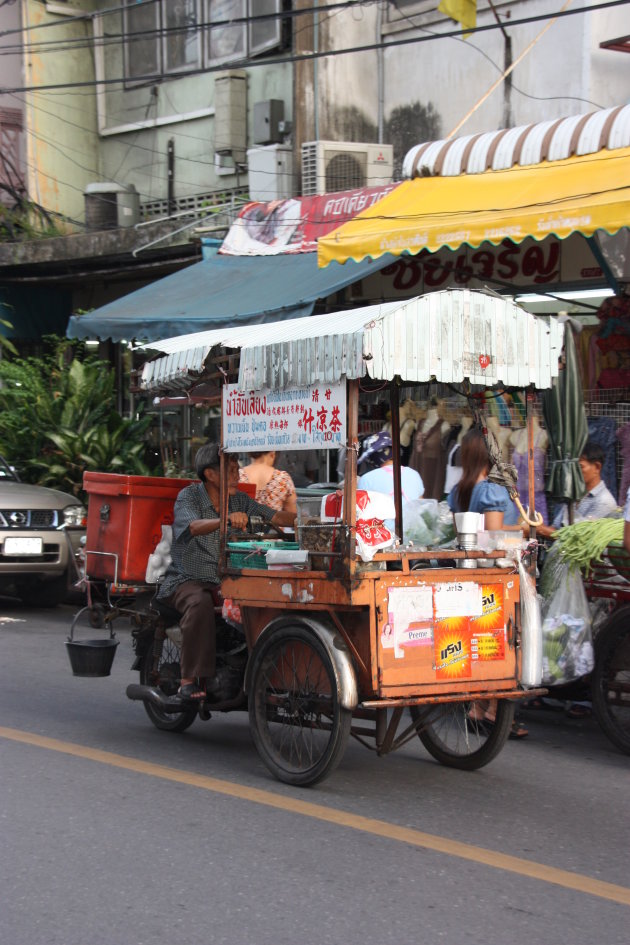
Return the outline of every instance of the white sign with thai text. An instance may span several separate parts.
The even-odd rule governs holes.
[[[267,389],[254,392],[243,392],[234,384],[225,385],[223,389],[222,444],[225,452],[235,452],[337,448],[346,443],[346,400],[345,381],[335,384],[322,384],[276,391]]]

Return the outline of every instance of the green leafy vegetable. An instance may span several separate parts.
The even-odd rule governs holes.
[[[588,575],[593,564],[601,560],[603,553],[612,542],[623,540],[624,520],[605,518],[591,521],[583,521],[563,527],[558,531],[555,541],[555,546],[563,559],[572,566],[580,568]]]

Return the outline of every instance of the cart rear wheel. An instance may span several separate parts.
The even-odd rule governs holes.
[[[497,705],[495,722],[491,723],[474,717],[481,703],[471,701],[447,703],[428,706],[415,706],[410,709],[413,722],[422,721],[423,726],[418,732],[419,738],[429,753],[442,764],[464,770],[475,770],[488,764],[502,749],[509,736],[514,716],[514,703],[506,700],[500,700]]]
[[[596,718],[607,737],[623,752],[630,754],[630,608],[623,608],[613,615],[598,635],[596,645],[596,660],[591,682],[593,708]]]
[[[255,745],[263,761],[275,777],[288,784],[303,786],[315,784],[331,773],[339,762],[347,745],[352,717],[351,712],[340,705],[335,673],[326,649],[310,629],[297,624],[279,627],[270,633],[253,656],[249,702],[250,728]]]
[[[167,696],[174,696],[179,688],[181,675],[179,647],[166,636],[160,645],[159,638],[152,641],[143,658],[140,674],[140,683],[158,688]],[[197,715],[197,708],[184,709],[181,713],[166,713],[150,702],[144,700],[143,704],[148,716],[157,729],[166,731],[183,732],[193,723]]]

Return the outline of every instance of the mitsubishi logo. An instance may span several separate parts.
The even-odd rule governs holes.
[[[9,516],[10,523],[16,526],[25,525],[27,521],[27,513],[20,511],[13,511]]]

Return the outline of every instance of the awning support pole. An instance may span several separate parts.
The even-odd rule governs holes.
[[[585,238],[595,259],[599,265],[610,288],[614,291],[616,295],[620,294],[620,288],[617,281],[610,268],[606,259],[603,254],[597,241],[594,236]]]
[[[392,443],[393,471],[394,498],[396,521],[395,531],[402,543],[403,533],[402,500],[400,451],[400,423],[399,390],[396,378],[391,381],[390,390],[391,429]]]
[[[536,538],[536,526],[531,523],[536,520],[535,507],[535,486],[534,445],[534,419],[533,415],[534,393],[531,388],[526,391],[526,413],[527,435],[528,475],[528,502],[529,510],[528,517],[530,521],[529,528],[529,537],[531,541]]]

